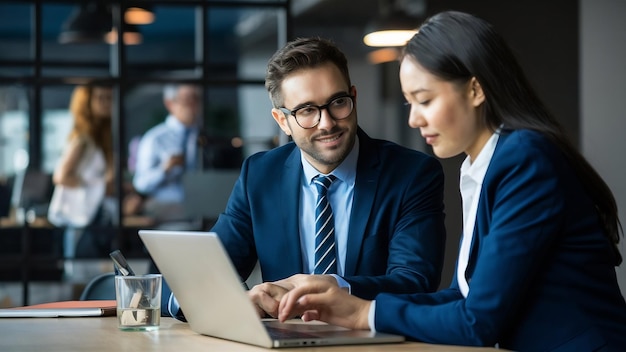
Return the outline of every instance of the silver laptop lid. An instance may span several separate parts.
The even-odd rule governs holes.
[[[240,282],[235,270],[215,233],[201,232],[140,230],[139,234],[149,252],[177,299],[192,330],[201,334],[272,348],[272,342]]]
[[[352,330],[321,323],[301,323],[284,324],[275,320],[265,321],[260,320],[253,305],[244,289],[236,271],[216,234],[208,232],[150,230],[140,230],[139,234],[159,269],[178,300],[193,331],[206,335],[267,347],[283,347],[385,343],[405,341],[403,336],[380,333],[364,330]],[[274,332],[280,333],[280,337],[270,337]]]

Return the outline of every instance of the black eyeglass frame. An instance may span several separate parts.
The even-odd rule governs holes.
[[[311,129],[316,127],[320,123],[321,119],[322,110],[326,109],[331,117],[335,120],[341,120],[345,119],[350,116],[354,108],[354,102],[355,96],[348,94],[336,96],[323,105],[306,104],[293,110],[290,110],[285,107],[277,108],[280,110],[286,115],[290,115],[293,116],[297,124],[302,128],[307,129]],[[351,112],[346,116],[341,118],[336,118],[331,112],[328,108],[331,104],[337,100],[343,98],[349,98],[352,104]],[[312,126],[308,127],[303,127],[298,120],[296,113],[300,110],[306,108],[313,108],[313,107],[318,109],[319,113],[317,117],[317,121]]]

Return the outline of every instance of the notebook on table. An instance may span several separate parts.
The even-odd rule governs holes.
[[[209,232],[145,230],[140,230],[139,235],[157,266],[175,295],[192,330],[200,334],[270,348],[307,346],[390,343],[403,341],[405,337],[364,330],[352,330],[316,322],[304,323],[281,323],[276,320],[260,319],[217,235]]]

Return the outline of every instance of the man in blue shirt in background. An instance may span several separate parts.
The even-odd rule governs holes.
[[[133,185],[137,192],[147,197],[146,209],[148,213],[156,212],[161,214],[160,208],[167,208],[172,217],[171,211],[177,214],[182,211],[182,203],[184,199],[184,192],[182,182],[183,172],[197,169],[197,162],[198,146],[197,141],[199,132],[198,123],[201,107],[200,101],[201,97],[199,89],[195,85],[183,84],[169,84],[164,87],[163,94],[164,104],[169,113],[165,121],[148,130],[142,137],[138,147],[135,173],[133,180]]]

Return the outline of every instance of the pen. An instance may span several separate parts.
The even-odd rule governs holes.
[[[122,254],[120,250],[115,250],[109,254],[109,255],[113,261],[116,268],[122,276],[135,276],[135,273],[130,266],[125,258]],[[134,293],[130,303],[130,308],[137,308],[141,306],[149,305],[149,301],[148,297],[144,295],[145,290],[144,290],[143,286],[140,281],[136,292]],[[124,319],[128,320],[130,319],[136,322],[138,319],[137,312],[132,312],[129,318],[127,312],[123,312],[127,315]]]
[[[125,258],[122,254],[120,250],[115,250],[109,254],[114,263],[115,266],[118,270],[123,276],[135,276],[135,274],[131,267],[129,265]]]

